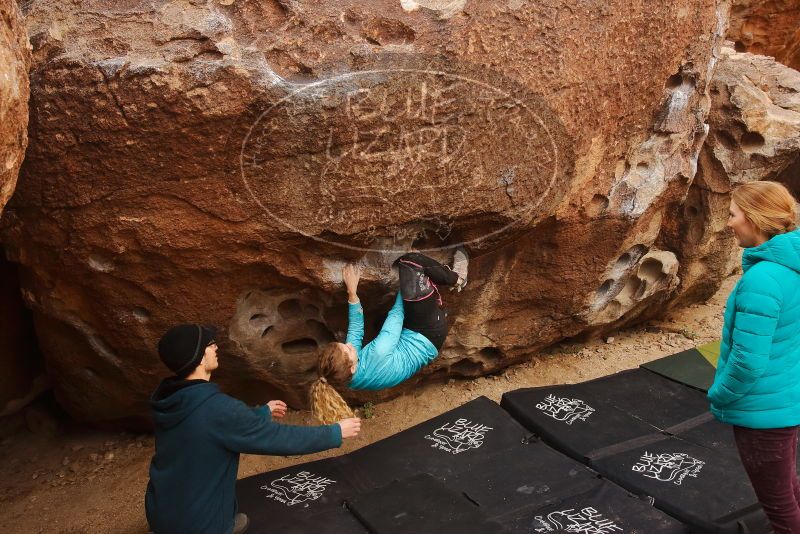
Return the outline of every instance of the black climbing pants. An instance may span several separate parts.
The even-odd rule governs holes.
[[[425,336],[438,350],[442,347],[448,331],[448,316],[440,295],[437,286],[455,286],[459,276],[448,267],[420,253],[407,253],[395,261],[400,273],[400,289],[404,304],[404,320],[403,327],[417,332]]]

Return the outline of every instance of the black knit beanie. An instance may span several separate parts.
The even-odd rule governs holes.
[[[184,324],[171,327],[161,338],[158,345],[158,350],[161,361],[178,376],[182,378],[189,375],[200,364],[207,346],[215,341],[216,332],[213,327],[194,324]]]

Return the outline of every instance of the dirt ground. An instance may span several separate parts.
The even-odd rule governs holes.
[[[153,436],[101,432],[51,425],[45,416],[35,433],[26,428],[4,429],[0,450],[0,530],[7,532],[89,533],[106,532],[141,534],[147,532],[143,503],[148,467],[153,450]],[[239,478],[302,462],[346,453],[405,429],[482,395],[499,402],[502,392],[522,387],[579,382],[637,366],[641,363],[718,339],[722,324],[722,310],[727,296],[736,280],[735,276],[728,279],[717,294],[707,302],[676,311],[659,321],[614,333],[612,338],[581,344],[562,344],[536,355],[530,362],[509,368],[501,374],[470,380],[450,380],[446,383],[426,384],[413,392],[376,406],[366,412],[361,435],[337,450],[308,456],[276,457],[242,455]],[[296,424],[313,424],[309,413],[291,411],[284,421]]]

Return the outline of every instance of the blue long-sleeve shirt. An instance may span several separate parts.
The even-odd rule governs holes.
[[[388,315],[378,336],[367,345],[362,346],[364,334],[364,320],[363,309],[360,303],[348,303],[348,329],[346,342],[350,343],[355,347],[358,354],[358,364],[349,385],[350,389],[377,390],[392,387],[408,379],[438,355],[438,350],[423,334],[403,328],[404,308],[400,293],[398,293],[395,302]]]

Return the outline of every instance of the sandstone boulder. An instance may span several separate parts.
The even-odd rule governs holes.
[[[682,259],[679,275],[684,285],[672,304],[678,305],[708,298],[717,290],[723,278],[739,266],[739,252],[732,234],[726,227],[731,191],[736,185],[755,180],[774,180],[785,184],[800,198],[800,72],[785,66],[768,57],[736,52],[733,48],[724,47],[710,89],[712,108],[709,117],[710,132],[701,153],[697,174],[683,205],[676,208],[680,214],[673,229],[665,233],[666,247],[680,252]]]
[[[736,51],[772,56],[778,61],[790,67],[800,70],[800,0],[774,0],[767,2],[756,0],[733,0],[728,38],[735,42]]]
[[[30,93],[28,73],[31,59],[30,46],[19,8],[15,0],[0,0],[0,74],[0,130],[0,214],[13,193],[28,141],[27,133],[28,121],[28,102]]]
[[[305,389],[314,376],[315,348],[343,335],[347,320],[339,272],[345,261],[361,261],[367,269],[361,292],[370,338],[393,299],[392,259],[413,245],[449,262],[454,245],[464,242],[472,255],[469,286],[461,294],[445,294],[453,324],[442,355],[421,374],[393,391],[348,397],[354,402],[396,393],[429,378],[486,374],[525,358],[539,348],[584,332],[601,332],[659,313],[678,292],[681,254],[664,246],[662,234],[687,192],[706,133],[707,87],[724,34],[729,6],[725,1],[670,0],[657,5],[647,2],[385,0],[301,2],[291,0],[131,2],[31,0],[25,15],[34,50],[31,146],[17,193],[0,223],[0,239],[23,271],[23,284],[57,396],[71,414],[99,424],[147,422],[147,396],[165,372],[154,353],[158,337],[176,321],[212,323],[223,327],[219,380],[224,388],[253,403],[279,394],[294,406],[305,405]]]
[[[29,85],[28,73],[31,59],[30,46],[20,11],[15,0],[0,0],[0,215],[14,190],[27,145]],[[0,246],[0,305],[2,319],[0,323],[0,365],[4,370],[0,379],[0,415],[7,412],[7,402],[26,396],[30,390],[35,373],[36,362],[32,360],[34,355],[32,333],[26,329],[25,317],[27,312],[20,298],[15,265],[7,264]]]

